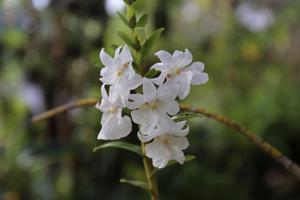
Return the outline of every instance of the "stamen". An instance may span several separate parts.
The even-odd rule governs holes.
[[[118,70],[117,72],[117,76],[121,76],[123,73],[123,71],[122,70]]]
[[[110,106],[109,112],[113,113],[117,111],[117,107],[116,106],[112,106],[111,108]]]

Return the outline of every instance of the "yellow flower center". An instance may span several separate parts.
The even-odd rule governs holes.
[[[144,104],[145,106],[154,110],[158,108],[159,104],[158,100],[153,100],[155,101],[147,102]]]
[[[123,64],[121,68],[117,71],[117,76],[121,76],[122,75],[124,70],[127,69],[130,63],[128,62],[124,64]]]
[[[118,108],[116,106],[112,106],[111,108],[110,106],[109,112],[114,113],[116,112]]]

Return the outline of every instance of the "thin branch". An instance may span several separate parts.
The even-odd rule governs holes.
[[[300,181],[300,167],[294,162],[288,158],[276,148],[253,132],[247,128],[228,118],[217,113],[213,113],[209,112],[202,108],[194,108],[189,105],[181,104],[180,107],[183,111],[187,111],[201,114],[207,117],[215,120],[226,125],[232,129],[245,136],[253,143],[268,155],[275,159],[280,164],[289,171]],[[88,99],[82,99],[62,105],[33,117],[31,120],[34,123],[42,121],[52,117],[56,115],[67,111],[74,108],[86,106],[93,106],[100,100],[96,99],[90,98]]]
[[[93,106],[100,100],[92,98],[87,98],[85,99],[80,99],[73,102],[70,102],[59,106],[47,111],[37,115],[31,118],[31,122],[34,123],[36,123],[45,120],[54,116],[72,109],[75,108],[86,106]]]
[[[294,174],[296,178],[300,181],[300,167],[294,162],[287,157],[276,148],[266,141],[264,140],[255,133],[247,128],[228,118],[217,113],[213,113],[209,112],[202,108],[193,108],[189,105],[182,104],[180,106],[182,110],[187,111],[198,113],[215,120],[226,125],[232,129],[245,136],[253,143],[259,147],[262,151],[276,160],[285,168],[293,174]]]

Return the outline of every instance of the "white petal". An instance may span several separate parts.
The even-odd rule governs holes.
[[[152,111],[151,109],[146,115],[146,120],[141,122],[140,125],[141,125],[140,128],[140,132],[143,134],[147,135],[152,133],[157,125],[158,125],[160,119],[158,114],[157,113]]]
[[[186,121],[181,121],[183,122],[178,122],[176,123],[177,129],[174,129],[171,134],[175,136],[182,136],[180,137],[185,136],[189,133],[189,126],[188,126],[184,129],[182,129],[186,123]]]
[[[162,85],[164,82],[166,78],[167,74],[166,72],[161,72],[159,76],[155,78],[150,79],[151,81],[157,85]]]
[[[102,99],[108,99],[108,95],[105,88],[105,84],[104,83],[101,87],[101,93]]]
[[[111,114],[112,113],[107,112],[103,112],[102,114],[101,121],[101,125],[102,125],[106,124],[108,120],[112,117]]]
[[[104,48],[102,48],[99,55],[101,61],[103,65],[109,67],[113,65],[113,58],[107,54],[104,50]]]
[[[177,79],[176,80],[177,84],[179,87],[178,95],[180,99],[183,99],[189,94],[190,90],[190,80],[187,79],[190,79],[183,76],[179,76],[175,78]]]
[[[185,157],[183,152],[175,147],[174,148],[172,152],[172,159],[173,159],[175,160],[181,164],[183,164],[185,160]]]
[[[140,132],[138,132],[138,137],[141,142],[148,142],[154,138],[158,136],[157,132],[155,132],[152,134],[145,135]]]
[[[130,63],[127,70],[128,72],[128,79],[132,79],[136,74],[134,69],[133,68],[131,63]]]
[[[170,99],[170,100],[162,102],[161,104],[162,104],[160,108],[163,112],[166,112],[171,115],[174,115],[178,113],[180,109],[179,106],[178,102],[172,99]]]
[[[197,61],[198,62],[193,62],[190,66],[186,68],[187,70],[194,71],[203,72],[204,68],[204,63]]]
[[[108,140],[112,140],[119,139],[125,137],[131,132],[132,128],[132,126],[130,118],[128,116],[124,116],[126,117],[123,117],[121,123],[118,124],[118,120],[117,118],[113,118],[107,123],[103,126],[102,127],[98,135],[97,139]]]
[[[109,98],[110,102],[111,102],[116,106],[120,107],[124,107],[124,103],[122,102],[124,102],[122,98],[124,98],[125,95],[127,97],[129,94],[129,90],[128,92],[124,90],[119,86],[121,85],[115,84],[114,84],[110,86],[109,91]]]
[[[149,118],[149,112],[146,111],[148,110],[135,110],[131,112],[131,116],[133,121],[138,124],[145,123],[146,123]]]
[[[173,63],[173,59],[172,55],[168,52],[163,50],[161,50],[155,53],[155,54],[160,60],[163,64],[169,65]]]
[[[193,77],[191,81],[191,84],[195,85],[204,84],[209,80],[208,74],[207,73],[195,72],[193,73]]]
[[[115,51],[114,58],[115,60],[119,57],[121,49],[122,49],[122,46],[119,46]]]
[[[168,65],[161,63],[157,63],[153,65],[152,65],[150,69],[155,69],[163,72],[168,70],[170,68],[169,65]]]
[[[156,88],[155,86],[149,79],[145,78],[143,80],[143,94],[148,101],[149,101],[153,100],[156,96]]]
[[[127,80],[122,86],[124,89],[131,90],[135,89],[140,85],[142,84],[143,79],[139,74],[135,74],[132,78]]]
[[[139,94],[130,94],[128,98],[129,100],[126,104],[129,109],[136,109],[146,102],[146,101],[143,95]]]
[[[191,82],[192,84],[196,85],[203,84],[207,82],[209,78],[207,73],[203,73],[204,67],[204,63],[200,62],[193,62],[189,67],[185,68],[185,71],[191,71],[193,75]]]
[[[114,69],[114,64],[112,67],[108,67],[102,68],[100,73],[101,77],[100,80],[105,84],[110,85],[116,82],[117,78],[117,76],[115,72],[117,72]]]
[[[104,112],[108,111],[111,107],[112,104],[106,99],[103,98],[101,101],[101,103],[97,103],[95,107],[101,111]]]
[[[188,148],[189,144],[189,142],[187,138],[185,137],[181,137],[171,136],[170,135],[169,140],[172,144],[173,145],[177,147],[181,150],[184,150]]]
[[[121,62],[121,64],[126,64],[124,63],[132,62],[133,60],[132,56],[131,55],[130,51],[127,45],[125,45],[122,49],[119,56],[120,56]]]
[[[170,153],[163,145],[159,140],[160,139],[155,138],[153,142],[145,146],[145,152],[147,157],[152,158],[152,162],[154,167],[161,168],[165,167],[170,159],[171,154]]]
[[[176,66],[177,67],[182,68],[190,64],[191,63],[193,58],[191,52],[188,50],[186,48],[184,52],[179,51],[175,51],[173,54],[174,60],[175,58]]]
[[[176,97],[178,93],[178,87],[176,85],[168,84],[164,84],[159,87],[158,86],[157,93],[157,97],[159,100],[168,101],[176,98]]]
[[[140,132],[145,135],[147,135],[153,133],[153,131],[158,124],[160,119],[158,113],[153,111],[150,109],[141,109],[139,110],[135,110],[131,112],[131,116],[133,121],[138,124],[140,125]]]

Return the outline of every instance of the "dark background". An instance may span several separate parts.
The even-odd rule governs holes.
[[[137,188],[119,183],[120,178],[144,180],[144,173],[140,158],[132,153],[114,149],[107,149],[93,153],[91,149],[104,142],[96,140],[100,125],[101,113],[93,107],[77,109],[38,124],[30,124],[30,117],[53,107],[72,100],[87,97],[100,97],[99,67],[99,50],[104,47],[111,51],[111,44],[123,44],[116,34],[117,30],[129,31],[115,15],[114,5],[120,5],[118,0],[85,0],[1,0],[0,5],[0,199],[10,200],[31,199],[37,200],[100,199],[147,199],[147,194]],[[205,63],[210,79],[206,85],[193,87],[189,96],[185,102],[204,107],[211,111],[218,112],[230,117],[250,128],[278,148],[294,161],[300,163],[300,50],[300,1],[288,0],[241,1],[235,0],[162,0],[145,1],[144,7],[140,14],[146,12],[150,14],[149,32],[163,25],[166,29],[155,49],[180,50],[187,48],[194,54],[194,60],[200,60]],[[190,120],[191,131],[189,138],[191,144],[186,153],[195,155],[196,159],[182,166],[177,165],[162,170],[157,174],[162,199],[270,199],[275,200],[284,199],[293,200],[300,199],[300,185],[293,176],[246,139],[222,125],[203,117]],[[153,55],[147,59],[149,65],[158,61]],[[126,141],[137,142],[136,136],[132,134]]]

